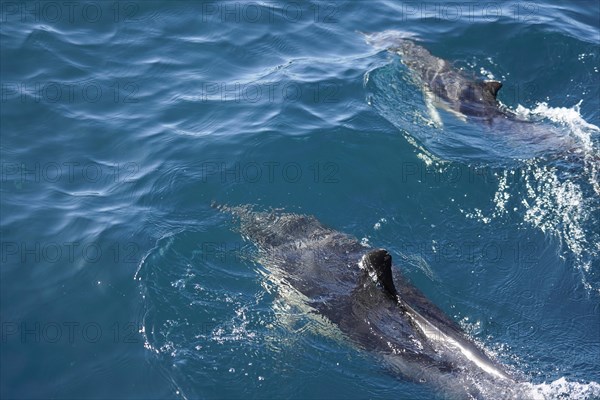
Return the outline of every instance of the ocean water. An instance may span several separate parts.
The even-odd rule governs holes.
[[[394,376],[374,356],[312,328],[305,315],[294,313],[264,275],[253,245],[243,239],[230,219],[211,207],[211,203],[250,204],[260,210],[278,209],[307,214],[374,247],[386,247],[407,278],[465,329],[466,334],[523,381],[527,381],[538,398],[600,398],[600,112],[600,13],[598,1],[409,2],[393,1],[254,2],[138,1],[76,2],[2,1],[0,12],[1,255],[0,312],[2,328],[0,398],[49,398],[335,398],[418,399],[445,398],[444,392]],[[504,81],[498,100],[533,123],[508,127],[506,135],[428,108],[422,92],[398,56],[385,50],[394,37],[408,37],[473,76]]]

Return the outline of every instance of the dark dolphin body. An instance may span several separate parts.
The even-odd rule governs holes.
[[[451,110],[466,116],[479,118],[489,121],[499,117],[510,118],[515,118],[515,115],[511,113],[500,105],[496,98],[498,92],[502,86],[501,82],[493,80],[476,80],[457,70],[447,61],[434,56],[425,48],[409,40],[400,40],[398,44],[388,49],[400,55],[404,64],[414,72],[426,86],[436,101],[444,101]]]
[[[500,81],[475,78],[472,74],[456,68],[448,61],[433,55],[425,48],[409,38],[409,34],[396,31],[385,31],[379,33],[365,34],[366,41],[377,48],[384,49],[399,56],[402,63],[406,65],[415,84],[422,88],[432,122],[439,128],[444,124],[436,109],[444,109],[464,121],[472,121],[481,122],[482,131],[488,133],[501,134],[507,138],[506,145],[515,152],[509,155],[514,158],[523,159],[541,156],[550,159],[572,158],[576,163],[588,159],[594,162],[600,161],[600,157],[590,152],[578,136],[570,134],[568,127],[549,122],[542,116],[514,112],[497,100],[497,95],[502,86]]]
[[[249,206],[235,207],[218,206],[221,210],[233,214],[239,221],[241,234],[258,246],[261,263],[280,285],[293,289],[312,312],[324,317],[335,326],[355,345],[380,356],[386,365],[405,378],[422,382],[429,382],[449,396],[459,398],[486,398],[485,391],[493,387],[494,394],[491,398],[500,398],[499,393],[509,393],[515,383],[500,365],[492,360],[463,334],[459,326],[402,277],[397,268],[392,268],[391,257],[387,251],[370,249],[362,245],[357,239],[324,226],[313,217],[281,212],[254,212]]]

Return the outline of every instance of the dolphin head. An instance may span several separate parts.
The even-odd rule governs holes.
[[[367,271],[375,275],[377,282],[381,284],[384,290],[391,295],[395,296],[397,295],[397,291],[394,285],[392,274],[392,256],[384,249],[377,249],[366,254],[363,258],[363,264]]]

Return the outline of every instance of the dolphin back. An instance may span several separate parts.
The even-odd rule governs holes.
[[[399,55],[403,64],[405,64],[428,95],[432,96],[434,104],[445,103],[446,107],[461,115],[489,120],[501,116],[510,117],[497,101],[497,95],[502,85],[500,81],[477,79],[456,68],[448,61],[433,55],[424,47],[409,39],[396,38],[388,45],[388,51]]]
[[[353,237],[324,226],[315,217],[277,211],[267,212],[256,212],[249,206],[232,207],[219,205],[220,210],[233,215],[240,225],[240,233],[247,239],[256,244],[260,251],[260,262],[273,277],[273,281],[298,292],[303,302],[312,312],[325,318],[351,342],[359,348],[379,355],[405,378],[418,381],[448,381],[476,370],[478,375],[494,379],[510,379],[503,369],[466,337],[458,325],[404,278],[397,267],[393,267],[391,255],[383,249],[370,250]]]

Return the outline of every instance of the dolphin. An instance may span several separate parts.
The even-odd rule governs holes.
[[[397,31],[385,31],[371,34],[360,32],[365,38],[367,42],[377,48],[385,48],[391,53],[399,55],[402,62],[411,71],[414,78],[423,90],[428,107],[434,106],[446,110],[464,121],[469,118],[481,120],[489,123],[499,119],[508,119],[520,122],[532,122],[519,116],[497,100],[497,94],[504,84],[496,80],[474,78],[465,72],[456,68],[448,61],[433,55],[424,47],[418,44],[410,33]],[[435,120],[439,120],[439,115],[433,115]]]
[[[516,119],[516,115],[501,105],[497,99],[498,92],[502,87],[502,82],[495,80],[487,80],[473,79],[466,74],[454,68],[450,62],[434,56],[426,49],[410,40],[401,40],[387,50],[400,55],[402,61],[416,76],[423,83],[425,92],[429,100],[434,102],[434,104],[451,112],[463,120],[467,117],[482,119],[488,122],[492,121],[496,118],[507,118]]]
[[[280,211],[257,212],[250,206],[231,207],[219,205],[217,209],[233,215],[238,222],[241,235],[258,247],[259,261],[267,270],[271,280],[283,288],[282,292],[292,292],[308,308],[308,313],[323,318],[356,347],[374,354],[391,370],[403,378],[420,382],[428,382],[453,398],[485,398],[485,391],[494,388],[492,398],[498,398],[500,393],[510,393],[516,381],[501,364],[495,361],[465,335],[459,326],[406,279],[397,268],[392,266],[392,256],[384,249],[370,249],[353,237],[325,226],[313,217]]]
[[[600,157],[590,151],[589,144],[576,135],[571,134],[564,126],[546,122],[541,118],[534,115],[512,110],[496,98],[503,85],[499,80],[482,79],[455,67],[451,62],[433,55],[424,47],[418,43],[419,38],[406,32],[394,31],[384,31],[372,34],[362,33],[368,43],[378,49],[384,49],[399,56],[401,62],[408,68],[410,77],[416,85],[422,89],[426,106],[434,125],[440,129],[443,125],[438,109],[445,110],[464,122],[471,121],[480,122],[486,133],[500,133],[509,138],[509,146],[514,149],[516,158],[529,158],[533,156],[542,156],[549,159],[562,159],[566,156],[576,162],[580,160],[598,163]],[[589,126],[585,128],[596,130],[597,126]]]

